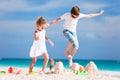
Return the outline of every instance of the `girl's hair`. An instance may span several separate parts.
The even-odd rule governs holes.
[[[78,6],[73,6],[71,10],[71,14],[73,14],[77,16],[79,16],[80,12],[80,10]]]
[[[44,18],[43,17],[39,17],[36,22],[36,26],[37,25],[45,24],[46,22]]]

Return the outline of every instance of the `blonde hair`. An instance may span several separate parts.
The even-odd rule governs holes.
[[[43,17],[39,17],[36,22],[36,27],[37,25],[46,24],[46,22],[44,18]]]

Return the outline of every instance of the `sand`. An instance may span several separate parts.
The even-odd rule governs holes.
[[[66,71],[66,72],[58,74],[53,74],[49,73],[51,74],[39,73],[39,71],[41,70],[35,67],[34,70],[34,71],[38,72],[38,74],[34,75],[30,75],[29,73],[29,75],[19,74],[18,75],[14,74],[9,74],[8,71],[8,67],[0,67],[0,71],[5,71],[8,73],[4,74],[0,74],[0,80],[120,80],[120,71],[103,71],[103,70],[98,72],[100,72],[99,76],[97,73],[97,75],[93,74],[83,75],[77,75],[69,70]],[[25,71],[27,74],[28,69],[29,68],[19,68]]]

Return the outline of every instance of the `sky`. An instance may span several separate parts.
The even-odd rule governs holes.
[[[36,28],[35,23],[35,22],[39,16],[43,16],[46,20],[48,23],[64,14],[64,13],[69,12],[70,12],[71,8],[76,5],[80,7],[81,13],[87,14],[92,13],[96,13],[103,9],[105,11],[103,15],[92,18],[84,18],[80,19],[77,25],[77,34],[80,46],[77,52],[74,57],[74,59],[78,59],[103,60],[120,60],[120,9],[119,11],[120,5],[120,1],[118,0],[68,0],[0,0],[0,58],[30,58],[29,55],[30,49],[32,45],[34,37],[33,33]],[[67,59],[67,58],[64,53],[64,49],[65,50],[68,43],[63,35],[62,31],[63,31],[63,21],[60,22],[46,29],[47,31],[46,36],[52,40],[54,42],[55,46],[53,48],[50,44],[46,43],[47,48],[49,56],[53,58],[60,59]]]

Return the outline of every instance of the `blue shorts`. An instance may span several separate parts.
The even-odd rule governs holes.
[[[63,33],[65,37],[69,42],[73,43],[73,48],[74,48],[78,49],[79,47],[79,45],[76,33],[74,32],[68,31],[70,30],[65,29],[64,31],[63,29]]]

